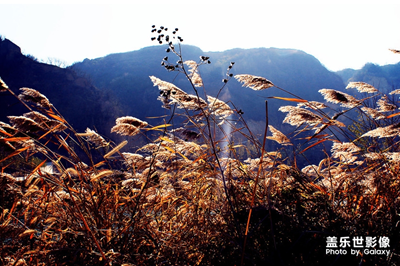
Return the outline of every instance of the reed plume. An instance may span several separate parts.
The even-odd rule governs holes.
[[[367,107],[362,107],[361,110],[363,111],[374,119],[379,120],[381,119],[385,119],[387,117],[379,111],[375,109]]]
[[[392,137],[400,135],[400,123],[396,123],[385,127],[379,127],[375,129],[369,131],[363,134],[361,137],[374,137],[385,138]]]
[[[283,123],[287,123],[293,126],[299,126],[305,123],[314,126],[320,124],[322,121],[322,117],[308,110],[302,108],[291,106],[283,106],[279,108],[279,111],[284,112],[288,112],[283,122]]]
[[[387,95],[383,95],[377,102],[377,104],[379,108],[379,112],[388,112],[393,111],[397,109],[397,106],[388,102],[389,100]]]
[[[364,93],[362,92],[369,93],[375,93],[379,91],[373,86],[369,84],[362,82],[351,82],[347,85],[346,89],[353,88],[355,88],[359,91],[357,92]]]
[[[51,129],[55,132],[60,132],[68,128],[67,127],[64,123],[63,123],[57,120],[51,119],[50,119],[46,116],[36,111],[26,113],[22,115],[33,120],[41,127],[45,129]]]
[[[203,86],[203,82],[198,70],[198,65],[195,61],[191,60],[188,60],[184,62],[183,63],[189,66],[189,70],[190,74],[189,73],[189,78],[195,87],[201,87]]]
[[[233,113],[232,109],[229,106],[229,105],[222,101],[211,96],[207,96],[207,98],[209,105],[209,110],[212,115],[215,115],[220,117],[223,119],[225,119],[232,115]]]
[[[8,91],[9,88],[4,81],[0,78],[0,92],[3,92]]]
[[[273,83],[265,78],[257,76],[246,74],[242,74],[238,75],[233,76],[240,82],[242,82],[244,87],[246,87],[250,88],[254,90],[262,90],[270,88],[275,86]]]
[[[145,128],[148,124],[148,123],[137,118],[129,116],[124,116],[126,117],[121,117],[116,119],[116,125],[112,127],[111,132],[114,132],[121,135],[133,136],[139,133],[141,128]]]
[[[12,126],[22,132],[30,132],[34,133],[43,130],[43,127],[42,127],[36,122],[32,119],[24,116],[8,116],[9,119]]]
[[[274,128],[273,126],[269,125],[269,131],[271,131],[272,135],[273,136],[267,136],[267,139],[270,139],[275,141],[282,145],[293,145],[287,137],[280,131]]]
[[[92,130],[89,128],[87,128],[85,132],[86,133],[77,133],[76,135],[78,136],[85,137],[87,141],[91,142],[92,143],[98,147],[105,147],[109,145],[109,142],[108,142],[101,136],[96,132]]]
[[[318,91],[324,96],[324,97],[326,101],[341,105],[342,107],[353,108],[359,105],[360,101],[350,95],[336,90],[330,89],[322,89]]]
[[[400,54],[400,50],[393,49],[389,49],[390,51],[396,54]]]
[[[21,88],[22,93],[18,96],[20,100],[34,103],[38,106],[47,109],[51,109],[52,105],[47,98],[47,97],[40,93],[36,90],[29,88]]]

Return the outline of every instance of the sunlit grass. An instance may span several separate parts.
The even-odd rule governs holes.
[[[171,116],[164,124],[153,125],[133,117],[116,118],[116,125],[110,130],[128,138],[117,145],[89,128],[84,132],[76,132],[43,94],[33,89],[23,88],[19,97],[1,81],[1,93],[12,93],[29,109],[24,115],[9,117],[9,124],[0,122],[1,165],[0,256],[4,265],[267,265],[316,265],[369,262],[390,264],[399,260],[397,248],[400,197],[399,166],[399,126],[396,120],[396,105],[369,84],[355,83],[349,85],[373,94],[360,100],[346,93],[327,89],[320,91],[334,106],[298,98],[270,97],[296,105],[282,106],[279,110],[287,113],[284,122],[296,127],[290,137],[278,130],[278,125],[268,125],[268,114],[277,110],[266,110],[265,134],[261,143],[249,130],[239,111],[230,104],[210,95],[203,100],[198,89],[205,90],[198,67],[210,63],[204,56],[198,61],[183,62],[180,49],[169,43],[167,50],[178,58],[178,64],[172,67],[164,57],[163,66],[168,70],[186,76],[193,94],[189,94],[172,83],[149,77],[160,90],[159,99],[164,107],[171,110]],[[388,236],[391,240],[391,257],[372,256],[339,258],[325,255],[326,236]],[[276,85],[264,78],[246,74],[232,76],[232,62],[222,83],[221,90],[234,77],[245,86],[256,90],[267,89]],[[319,162],[299,169],[296,158],[326,142],[332,147]],[[362,121],[349,121],[354,127],[347,127],[337,119],[352,109],[360,112]],[[148,137],[148,143],[136,150],[126,150],[126,144],[134,141],[139,133]],[[237,151],[249,148],[240,143],[247,140],[255,151],[245,153],[254,157],[245,159]],[[265,140],[278,142],[282,146],[277,150],[265,150]],[[297,147],[293,142],[301,132],[303,145]],[[184,117],[182,124],[172,124],[175,116]],[[377,107],[369,106],[366,99],[377,101]]]

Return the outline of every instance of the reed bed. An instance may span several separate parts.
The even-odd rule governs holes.
[[[215,95],[206,94],[199,67],[211,63],[208,57],[203,56],[197,61],[183,61],[177,29],[169,36],[165,27],[153,28],[154,40],[166,44],[168,54],[177,58],[177,64],[165,57],[161,64],[166,70],[186,76],[192,95],[169,82],[150,76],[151,81],[160,91],[159,99],[163,107],[171,110],[170,118],[157,126],[133,117],[119,117],[111,131],[127,139],[117,144],[89,128],[84,132],[76,132],[44,95],[32,88],[22,88],[18,96],[1,80],[1,93],[11,93],[25,105],[27,112],[20,116],[10,116],[8,123],[0,122],[1,167],[0,218],[0,256],[2,265],[317,265],[396,265],[399,261],[400,154],[399,149],[400,122],[397,102],[370,85],[362,82],[351,83],[346,89],[359,91],[364,98],[359,99],[344,92],[328,89],[319,90],[328,103],[309,101],[289,93],[287,97],[270,97],[269,101],[276,100],[288,102],[278,110],[287,113],[284,122],[294,126],[292,134],[286,135],[279,130],[279,125],[268,125],[268,113],[279,111],[266,109],[265,133],[261,142],[249,129],[240,112],[230,103],[225,103]],[[327,236],[384,236],[390,239],[389,256],[374,256],[361,253],[357,256],[326,254]],[[266,78],[245,74],[233,75],[232,61],[221,84],[221,92],[228,82],[241,82],[243,86],[255,90],[269,90],[273,87],[284,91]],[[297,160],[307,151],[320,148],[324,144],[331,147],[319,163],[298,167]],[[135,150],[126,149],[128,142],[134,142],[137,135],[148,136],[148,143]],[[237,151],[249,149],[238,141],[244,139],[254,147],[256,152],[248,152],[249,157],[244,159]],[[276,150],[265,150],[265,141],[275,141],[281,146]],[[175,125],[172,117],[183,117],[182,124]],[[358,113],[358,120],[351,120],[350,112]],[[301,134],[301,146],[296,142]],[[177,39],[177,44],[168,40]]]

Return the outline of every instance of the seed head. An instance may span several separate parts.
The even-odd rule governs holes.
[[[322,89],[318,91],[325,97],[323,98],[329,102],[333,102],[331,103],[340,104],[344,107],[351,108],[358,106],[361,103],[357,99],[350,95],[336,90],[330,89]]]
[[[272,136],[267,136],[267,139],[270,139],[275,141],[282,145],[292,145],[292,144],[288,138],[280,131],[274,128],[273,126],[269,125],[268,127],[272,134]]]
[[[272,82],[262,77],[252,75],[244,74],[240,74],[242,75],[237,75],[233,76],[240,82],[244,82],[242,86],[250,88],[254,90],[262,90],[270,88],[275,86]]]

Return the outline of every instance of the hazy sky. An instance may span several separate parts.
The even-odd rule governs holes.
[[[151,25],[164,26],[170,28],[178,27],[180,36],[184,39],[184,43],[198,46],[204,51],[221,51],[234,48],[244,48],[271,47],[300,49],[314,56],[329,69],[334,71],[346,68],[360,68],[367,62],[382,64],[396,63],[400,61],[400,55],[391,53],[388,49],[400,49],[400,1],[356,1],[346,0],[326,1],[322,0],[316,1],[253,1],[249,0],[229,1],[208,0],[196,1],[154,1],[132,1],[131,5],[121,1],[94,2],[86,1],[58,1],[31,1],[27,4],[23,1],[0,1],[0,34],[17,44],[25,54],[30,54],[45,61],[49,58],[56,58],[69,64],[88,58],[102,57],[108,54],[131,51],[157,44],[151,41]]]

